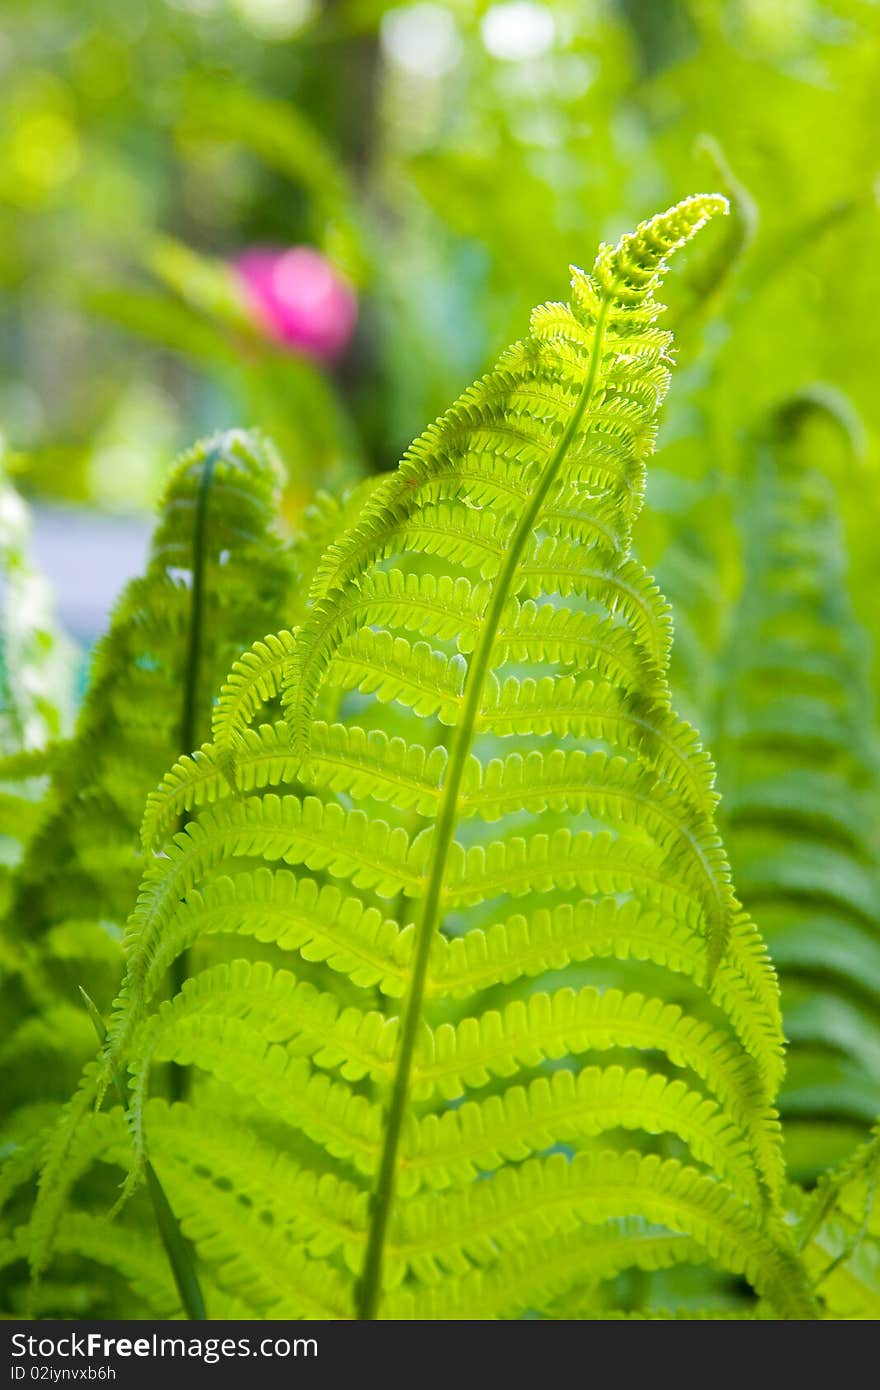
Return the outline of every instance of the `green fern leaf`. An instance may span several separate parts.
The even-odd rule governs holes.
[[[145,799],[175,754],[190,750],[209,732],[212,696],[240,645],[275,620],[289,593],[293,569],[287,545],[274,529],[280,470],[269,446],[240,432],[229,432],[199,445],[179,461],[167,486],[145,574],[127,586],[95,656],[89,685],[73,736],[54,744],[48,757],[20,754],[8,761],[6,771],[17,779],[43,773],[48,783],[33,837],[13,880],[5,925],[2,996],[8,1031],[4,1087],[5,1137],[30,1110],[31,1091],[64,1098],[94,1046],[76,989],[83,982],[108,1006],[119,973],[121,929],[144,865],[137,836]],[[42,1268],[43,1236],[35,1235],[34,1268]],[[17,1199],[7,1215],[11,1225],[22,1219],[23,1202]]]
[[[213,1278],[260,1309],[296,1316],[518,1316],[535,1301],[612,1280],[620,1271],[705,1261],[745,1280],[778,1317],[812,1316],[815,1302],[783,1217],[779,1131],[773,1107],[782,1063],[777,987],[761,939],[736,900],[716,827],[712,766],[694,731],[672,714],[666,674],[671,627],[665,601],[628,549],[668,373],[670,337],[655,325],[664,260],[725,203],[697,196],[647,223],[599,256],[591,275],[573,271],[572,303],[536,310],[529,334],[412,446],[395,476],[379,481],[315,566],[309,602],[293,629],[257,644],[235,667],[215,716],[214,741],[178,761],[149,803],[143,839],[153,853],[126,936],[127,971],[98,1080],[124,1064],[132,1075],[127,1195],[134,1192],[147,1152]],[[77,1125],[73,1115],[45,1172],[35,1226],[47,1241],[62,1212]],[[169,1064],[193,1069],[192,1093],[171,1111],[149,1098],[152,1068]],[[166,978],[198,942],[201,968],[167,998]],[[252,1212],[285,1210],[264,1261]],[[639,986],[606,989],[606,964]],[[216,1135],[233,1122],[241,1133],[232,1148]],[[280,694],[285,720],[264,722]]]
[[[810,460],[810,429],[822,428],[826,448],[837,448],[851,464],[852,444],[819,392],[784,405],[754,444],[755,460],[741,491],[747,577],[723,660],[719,752],[726,788],[721,810],[742,898],[765,932],[782,976],[785,1026],[792,1044],[788,1075],[780,1099],[793,1177],[813,1181],[829,1161],[838,1164],[880,1109],[880,1011],[877,828],[880,823],[880,781],[866,645],[847,592],[843,542],[833,489]],[[824,1134],[816,1145],[817,1124]]]

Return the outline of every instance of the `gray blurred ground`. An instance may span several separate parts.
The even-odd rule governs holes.
[[[39,505],[32,510],[32,553],[35,564],[47,577],[55,593],[58,617],[62,625],[80,644],[88,646],[104,631],[112,607],[125,582],[144,570],[152,523],[151,518],[115,517],[85,509]]]

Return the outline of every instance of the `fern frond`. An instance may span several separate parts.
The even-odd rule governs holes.
[[[212,716],[212,735],[227,776],[231,781],[234,775],[236,740],[262,706],[269,703],[280,691],[284,667],[294,640],[291,632],[281,631],[259,640],[236,661],[221,691]],[[294,625],[301,617],[324,550],[336,532],[350,524],[371,493],[381,484],[381,478],[367,478],[338,498],[321,492],[305,510],[290,553],[292,572],[286,609],[289,621]]]
[[[451,1101],[497,1077],[513,1077],[524,1067],[608,1048],[632,1048],[664,1052],[674,1065],[692,1070],[753,1143],[762,1178],[778,1193],[780,1180],[777,1127],[770,1109],[761,1114],[762,1083],[756,1068],[743,1058],[727,1037],[659,1000],[618,993],[566,989],[510,1003],[504,1010],[423,1031],[413,1060],[412,1099],[429,1099],[436,1091]],[[252,1038],[283,1045],[288,1057],[309,1056],[320,1070],[338,1070],[345,1079],[357,1081],[366,1076],[386,1084],[392,1079],[399,1024],[376,1010],[363,1012],[285,971],[272,972],[268,965],[239,962],[219,965],[189,980],[180,994],[162,1004],[134,1045],[138,1060],[132,1064],[134,1111],[142,1106],[152,1061],[179,1059],[190,1052],[193,1037],[204,1043],[204,1021],[246,1021]],[[560,1114],[553,1123],[547,1098],[536,1111],[538,1090],[530,1086],[528,1124],[563,1138],[564,1118],[587,1134],[627,1123],[609,1116],[637,1113],[642,1082],[632,1090],[635,1111],[627,1108],[627,1088],[635,1074],[611,1070],[599,1099],[584,1089],[590,1071],[580,1073],[576,1098],[564,1090],[572,1081],[568,1073],[557,1073],[550,1082]],[[697,1093],[690,1093],[689,1106],[712,1106]],[[408,1170],[415,1173],[422,1164],[410,1156]],[[454,1130],[462,1111],[446,1117]],[[595,1108],[598,1114],[588,1121],[585,1113]]]
[[[880,779],[866,647],[848,595],[837,502],[830,484],[810,462],[808,427],[830,421],[823,399],[813,395],[784,405],[753,444],[755,459],[742,488],[747,577],[723,660],[719,744],[726,791],[721,809],[742,899],[761,923],[782,973],[786,1030],[793,1043],[788,1078],[779,1098],[798,1177],[815,1179],[822,1159],[801,1144],[799,1134],[825,1119],[825,1152],[837,1128],[836,1162],[844,1156],[854,1125],[870,1122],[880,1107],[880,1010],[877,828],[880,823]],[[852,446],[833,419],[834,435],[850,457]]]
[[[145,798],[175,755],[189,751],[208,733],[212,695],[244,635],[264,627],[286,601],[292,572],[285,545],[274,530],[274,514],[280,480],[279,467],[270,448],[260,440],[231,431],[197,446],[178,462],[167,485],[145,575],[132,581],[118,602],[109,631],[98,647],[86,696],[72,740],[54,751],[48,795],[49,810],[18,872],[8,916],[14,933],[37,942],[65,917],[124,922],[142,867],[136,836]],[[90,981],[97,994],[110,992],[100,978]]]
[[[706,1259],[698,1242],[631,1217],[592,1226],[583,1225],[570,1232],[530,1243],[525,1252],[516,1249],[504,1250],[488,1268],[474,1268],[457,1279],[426,1285],[414,1291],[404,1286],[387,1294],[384,1317],[412,1320],[433,1319],[443,1320],[511,1318],[545,1305],[551,1299],[572,1288],[594,1287],[628,1269],[654,1271]]]
[[[224,685],[212,719],[213,733],[221,763],[225,760],[229,777],[234,776],[233,738],[239,727],[245,728],[262,704],[268,703],[280,692],[283,670],[293,649],[294,636],[285,630],[255,642],[252,648],[238,659]]]
[[[698,196],[601,252],[591,275],[573,270],[571,303],[536,310],[529,334],[412,446],[396,474],[378,482],[314,568],[309,600],[292,628],[258,643],[236,665],[215,715],[214,741],[179,759],[151,799],[142,832],[151,857],[126,937],[127,970],[96,1084],[124,1065],[131,1073],[129,1194],[149,1153],[202,1256],[255,1307],[326,1316],[445,1316],[471,1298],[479,1316],[515,1316],[541,1295],[600,1285],[622,1271],[704,1261],[745,1279],[782,1316],[812,1316],[815,1304],[782,1216],[782,1167],[774,1103],[782,1061],[777,986],[760,937],[736,899],[716,826],[712,764],[695,731],[673,714],[666,676],[671,628],[666,600],[628,550],[671,358],[654,293],[669,254],[725,205]],[[194,1075],[186,1105],[169,1110],[149,1100],[152,1069],[172,1063]],[[45,1171],[41,1223],[63,1206],[63,1164]],[[272,1258],[258,1261],[258,1211],[272,1209]],[[217,1137],[239,1105],[234,1156]],[[199,942],[199,972],[167,991]]]
[[[145,863],[136,841],[144,800],[174,756],[188,751],[209,732],[212,696],[237,649],[276,618],[288,599],[293,569],[286,543],[274,529],[281,474],[272,450],[258,438],[233,430],[197,446],[177,463],[166,488],[145,574],[127,585],[95,655],[88,687],[73,736],[55,743],[38,766],[18,755],[15,775],[49,774],[36,832],[10,886],[5,935],[16,950],[2,988],[10,1049],[4,1079],[4,1109],[25,1104],[33,1067],[39,1066],[43,1091],[64,1098],[94,1046],[75,990],[83,979],[98,999],[109,1006],[119,970],[121,931]],[[46,1262],[66,1197],[51,1198],[53,1180],[68,1168],[68,1150],[64,1143],[47,1154],[33,1230],[33,1263],[38,1272]],[[84,1124],[90,1101],[59,1121],[59,1136]],[[106,1088],[106,1075],[90,1094]]]
[[[825,1172],[810,1197],[792,1190],[789,1196],[798,1218],[798,1239],[807,1265],[814,1277],[814,1285],[830,1318],[876,1319],[880,1307],[880,1125],[875,1123],[870,1137],[836,1168]]]
[[[711,1257],[730,1269],[737,1269],[785,1316],[812,1316],[812,1300],[792,1253],[774,1242],[772,1233],[722,1185],[673,1160],[631,1153],[607,1153],[533,1159],[517,1169],[507,1168],[491,1180],[466,1187],[440,1202],[419,1197],[401,1207],[401,1235],[396,1246],[411,1262],[430,1250],[432,1259],[453,1258],[461,1245],[477,1263],[491,1262],[497,1249],[515,1248],[526,1243],[530,1229],[539,1229],[542,1235],[573,1230],[580,1218],[595,1222],[628,1214],[635,1204],[631,1195],[638,1190],[638,1205],[648,1220],[691,1236]]]

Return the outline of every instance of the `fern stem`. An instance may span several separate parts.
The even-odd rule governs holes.
[[[180,754],[191,754],[197,743],[197,711],[204,624],[204,583],[205,541],[210,490],[213,482],[215,465],[223,450],[218,444],[205,458],[197,493],[192,548],[192,589],[183,696],[178,741]],[[184,1099],[188,1088],[186,1071],[173,1066],[170,1070],[169,1086],[172,1102]],[[189,952],[183,952],[174,962],[172,974],[172,994],[178,993],[189,973]],[[182,815],[180,829],[187,819]]]
[[[450,752],[447,777],[438,814],[432,862],[418,926],[412,976],[376,1186],[371,1200],[370,1223],[364,1263],[356,1294],[356,1316],[363,1320],[376,1318],[380,1299],[383,1255],[394,1196],[397,1157],[407,1102],[413,1057],[421,1019],[431,945],[440,924],[440,903],[449,852],[458,820],[458,799],[502,612],[508,600],[524,550],[561,465],[594,394],[602,354],[604,331],[613,296],[606,290],[598,315],[587,375],[576,406],[530,500],[519,519],[503,565],[495,581],[479,641],[468,669],[461,714]]]
[[[204,622],[204,577],[205,543],[209,493],[213,482],[215,465],[222,451],[218,445],[206,456],[197,494],[195,523],[193,529],[192,596],[186,672],[179,738],[182,753],[191,753],[196,739],[197,702]]]

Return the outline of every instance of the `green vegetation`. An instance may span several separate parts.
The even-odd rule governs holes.
[[[880,769],[876,717],[878,481],[876,363],[876,9],[861,0],[450,3],[397,6],[293,0],[154,0],[137,18],[92,0],[74,24],[50,2],[8,7],[16,70],[3,90],[6,356],[0,362],[5,474],[0,493],[0,991],[7,1025],[0,1049],[0,1294],[4,1313],[42,1317],[871,1319],[880,1315]],[[118,597],[83,684],[30,540],[62,501],[85,515],[159,505],[146,565]],[[201,431],[161,486],[163,459]]]

